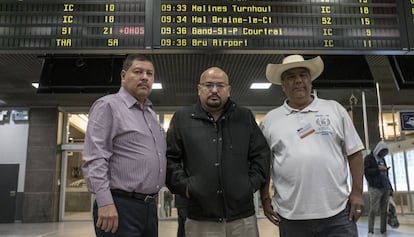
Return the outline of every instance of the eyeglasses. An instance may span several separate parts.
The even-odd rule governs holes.
[[[216,90],[222,90],[230,85],[226,84],[227,83],[217,83],[207,82],[205,83],[200,83],[200,85],[204,86],[206,89],[211,90],[215,87],[218,89]]]

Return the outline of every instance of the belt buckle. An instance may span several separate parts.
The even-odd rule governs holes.
[[[144,198],[144,202],[145,202],[149,203],[154,201],[155,197],[150,195],[146,195],[145,200]]]

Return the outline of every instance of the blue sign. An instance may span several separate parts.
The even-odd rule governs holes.
[[[414,112],[400,112],[401,130],[404,131],[410,130],[414,130]]]

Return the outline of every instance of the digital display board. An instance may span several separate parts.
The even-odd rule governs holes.
[[[26,0],[22,1],[10,0],[0,0],[0,49],[41,49],[60,50],[83,49],[108,49],[121,48],[119,49],[131,48],[135,49],[144,48],[153,41],[147,42],[146,33],[147,29],[146,24],[146,0]]]
[[[154,36],[160,48],[172,48],[179,49],[190,48],[194,49],[213,48],[221,49],[294,50],[332,50],[336,49],[345,50],[408,50],[407,33],[405,29],[403,3],[411,0],[293,0],[271,1],[226,0],[222,1],[159,0],[160,24],[159,38]]]
[[[137,49],[178,49],[261,50],[302,51],[311,50],[322,54],[336,50],[361,53],[373,51],[388,54],[412,54],[414,50],[414,0],[252,0],[125,0],[0,0],[0,51],[29,50],[68,52],[91,50],[100,53],[104,53],[111,49],[118,50],[122,53]]]
[[[406,19],[406,26],[408,34],[409,45],[411,52],[411,54],[414,54],[414,11],[414,0],[405,0],[404,3],[405,3],[404,7]]]

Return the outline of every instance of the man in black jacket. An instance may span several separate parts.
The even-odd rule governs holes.
[[[382,234],[386,234],[387,216],[387,212],[388,204],[390,193],[392,189],[388,177],[388,168],[384,158],[388,153],[388,147],[384,141],[380,141],[376,146],[373,151],[364,158],[365,176],[368,182],[368,191],[370,198],[370,206],[368,218],[368,234],[372,236],[374,231],[375,217],[378,210],[380,214],[380,231]]]
[[[186,107],[176,112],[171,121],[167,136],[167,172],[166,185],[172,192],[187,198],[188,217],[185,224],[186,237],[205,237],[209,236],[232,237],[258,237],[258,231],[253,200],[253,194],[268,180],[270,167],[270,153],[267,143],[260,130],[250,110],[238,106],[229,98],[231,89],[227,75],[221,68],[213,67],[208,69],[201,74],[198,90],[199,101],[194,105]]]

